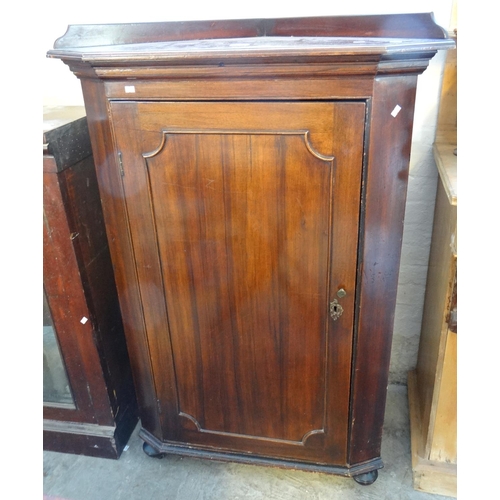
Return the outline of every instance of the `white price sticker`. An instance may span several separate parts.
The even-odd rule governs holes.
[[[402,108],[400,107],[402,106],[396,105],[391,113],[392,116],[395,117],[396,117]]]

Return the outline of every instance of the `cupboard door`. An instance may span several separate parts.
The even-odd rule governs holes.
[[[346,464],[350,380],[364,132],[365,104],[358,102],[127,102],[111,102],[115,138],[121,159],[123,190],[126,201],[130,240],[134,250],[137,278],[160,411],[163,441],[317,462]]]

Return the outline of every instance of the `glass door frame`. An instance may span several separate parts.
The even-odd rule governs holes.
[[[93,321],[86,295],[83,276],[71,237],[70,224],[63,199],[60,174],[52,156],[44,156],[43,190],[43,284],[55,331],[71,388],[75,405],[52,403],[43,403],[43,419],[48,420],[89,423],[96,423],[100,420],[98,408],[109,408],[108,394],[103,386],[104,376],[101,369],[96,370],[100,365],[99,355],[96,349]],[[106,420],[103,413],[101,417]]]

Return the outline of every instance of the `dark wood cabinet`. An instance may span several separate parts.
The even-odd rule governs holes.
[[[453,45],[428,14],[418,15],[139,24],[133,25],[71,26],[48,55],[63,59],[82,81],[108,236],[137,387],[145,451],[153,455],[172,453],[299,468],[354,476],[361,483],[372,483],[381,464],[380,449],[400,252],[417,75],[423,71],[436,51]]]
[[[43,447],[48,450],[118,459],[138,421],[137,404],[101,207],[86,118],[83,108],[57,107],[44,109],[43,204],[44,221],[43,260],[44,339],[43,344],[44,365],[43,374]]]

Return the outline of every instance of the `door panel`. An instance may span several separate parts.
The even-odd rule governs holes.
[[[305,459],[317,457],[331,463],[345,461],[358,228],[363,137],[364,103],[144,103],[112,102],[115,134],[124,168],[123,184],[157,392],[163,413],[163,440]],[[329,305],[341,287],[349,293],[340,300],[344,313],[335,323],[329,316]]]

